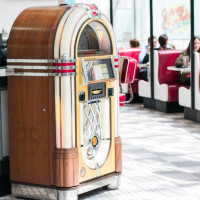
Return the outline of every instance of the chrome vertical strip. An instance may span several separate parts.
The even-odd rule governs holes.
[[[73,149],[73,120],[74,122],[73,117],[73,102],[72,98],[73,100],[72,94],[73,96],[72,89],[72,77],[70,77],[70,88],[71,102],[71,146]]]

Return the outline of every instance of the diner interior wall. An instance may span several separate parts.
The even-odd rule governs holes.
[[[169,46],[173,44],[175,45],[177,49],[185,49],[188,45],[190,38],[190,1],[186,0],[153,0],[153,27],[154,35],[158,38],[162,34],[167,34],[169,38]],[[118,47],[129,47],[129,42],[131,38],[135,38],[139,40],[142,48],[144,44],[147,44],[147,40],[150,35],[150,21],[149,0],[126,0],[128,1],[120,0],[113,1],[114,7],[113,6],[114,24],[114,28],[117,40]],[[199,10],[200,1],[196,0],[196,10]],[[196,30],[199,30],[200,34],[200,24],[196,22]],[[196,13],[200,13],[199,11],[196,11]],[[196,20],[197,22],[200,20]]]
[[[153,16],[154,20],[153,25],[154,35],[158,37],[162,34],[166,34],[169,38],[169,44],[173,44],[175,45],[177,49],[186,49],[190,40],[190,29],[191,31],[190,24],[190,1],[186,0],[154,0],[153,3]]]
[[[129,40],[133,38],[135,33],[134,30],[134,24],[135,16],[133,11],[134,5],[134,0],[125,0],[127,1],[121,0],[114,0],[113,3],[113,25],[115,33],[118,46],[119,47],[129,47]]]
[[[25,9],[29,7],[38,6],[53,5],[57,5],[57,0],[0,0],[0,32],[1,32],[3,28],[5,31],[10,32],[12,25],[19,14]]]
[[[2,28],[3,29],[9,33],[12,26],[12,25],[19,14],[25,9],[29,7],[42,6],[58,5],[57,2],[59,1],[55,0],[0,0],[0,32],[2,32]],[[99,9],[105,13],[109,20],[110,18],[110,1],[108,0],[76,0],[76,3],[83,3],[96,4],[99,8]]]

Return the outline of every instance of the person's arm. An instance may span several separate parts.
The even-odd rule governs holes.
[[[147,53],[142,61],[142,64],[145,64],[149,62],[149,54]]]
[[[139,55],[139,63],[143,63],[142,62],[147,52],[147,49],[145,45],[145,48],[142,49]]]
[[[183,65],[183,58],[184,54],[182,52],[179,57],[175,60],[175,66],[179,68],[181,68]]]

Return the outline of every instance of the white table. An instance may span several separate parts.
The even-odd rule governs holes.
[[[168,66],[167,69],[170,70],[175,71],[179,71],[181,73],[185,74],[189,74],[191,72],[191,68],[190,67],[178,68],[175,66]]]
[[[149,68],[149,63],[145,64],[137,64],[137,66],[140,66],[138,67],[142,69]]]

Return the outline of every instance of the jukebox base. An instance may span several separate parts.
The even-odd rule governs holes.
[[[78,195],[100,188],[107,185],[107,189],[118,189],[120,183],[121,177],[121,173],[115,173],[109,175],[92,180],[81,184],[77,187],[68,188],[64,190],[60,189],[51,188],[40,186],[34,186],[17,183],[12,183],[12,195],[18,197],[22,197],[27,199],[48,200],[74,200],[78,199]]]

